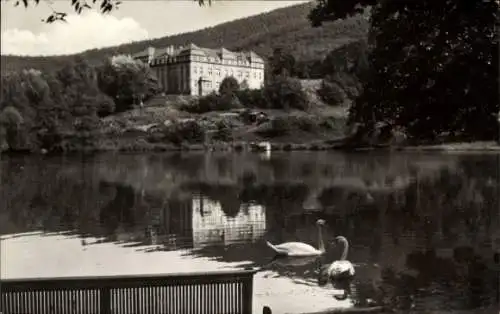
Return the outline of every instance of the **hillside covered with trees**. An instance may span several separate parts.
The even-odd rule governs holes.
[[[327,0],[311,5],[300,5],[224,24],[201,31],[98,50],[88,51],[76,56],[27,58],[4,56],[0,105],[0,138],[4,149],[53,150],[107,150],[168,149],[170,144],[177,148],[193,144],[204,146],[214,140],[225,144],[237,142],[270,141],[289,149],[291,144],[304,144],[326,148],[341,138],[347,146],[417,145],[458,141],[490,141],[498,139],[500,110],[498,96],[498,36],[494,27],[498,12],[498,2],[490,0],[456,4],[451,0],[437,3],[430,0],[421,0],[410,4],[396,1],[352,0],[341,2]],[[268,59],[263,89],[254,90],[228,83],[225,89],[201,98],[185,97],[170,98],[160,95],[155,77],[144,64],[131,60],[127,55],[144,49],[148,46],[182,45],[191,42],[208,47],[224,46],[233,50],[252,49]],[[141,105],[147,103],[146,108],[134,109],[134,105]]]
[[[363,15],[332,23],[324,28],[311,28],[306,14],[313,8],[309,4],[295,6],[248,18],[227,23],[200,31],[93,51],[71,56],[29,57],[2,56],[2,92],[0,99],[0,145],[2,150],[19,151],[54,151],[107,150],[168,149],[186,144],[198,144],[210,141],[223,142],[265,140],[293,143],[331,138],[342,134],[345,118],[345,109],[338,110],[334,108],[352,101],[361,91],[360,75],[366,67],[367,25]],[[213,48],[222,46],[235,50],[254,50],[267,59],[265,87],[258,90],[251,90],[244,86],[234,86],[229,79],[229,87],[199,99],[177,97],[173,102],[160,95],[157,80],[147,66],[126,56],[150,46],[182,45],[190,42]],[[264,119],[256,119],[251,110],[263,112],[267,115]],[[315,77],[308,83],[299,79]],[[233,111],[233,116],[223,116],[227,111]],[[142,104],[146,104],[146,108],[137,108]],[[188,121],[195,116],[196,122]],[[328,78],[321,84],[323,76]]]
[[[100,63],[108,57],[119,54],[132,54],[144,50],[149,46],[162,47],[170,45],[184,45],[192,42],[200,46],[210,48],[224,47],[231,50],[253,50],[264,57],[271,55],[275,47],[283,47],[291,50],[298,61],[312,61],[321,59],[331,50],[351,42],[366,38],[368,29],[368,20],[361,15],[344,20],[330,23],[321,28],[312,28],[306,16],[314,6],[309,3],[276,10],[247,18],[237,20],[197,31],[143,41],[130,43],[115,47],[85,51],[79,55],[91,64]],[[1,63],[2,71],[34,68],[41,70],[48,70],[61,68],[73,59],[74,55],[69,56],[34,57],[14,56],[2,56]]]

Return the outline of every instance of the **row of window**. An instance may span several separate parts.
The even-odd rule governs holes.
[[[152,62],[153,65],[172,63],[180,62],[189,61],[189,60],[188,56],[181,56],[177,57],[166,57],[155,59]],[[213,63],[217,63],[227,65],[233,65],[242,66],[240,65],[250,66],[249,62],[230,60],[222,60],[222,62],[214,58],[208,58],[208,62]],[[200,61],[207,62],[207,58],[203,57],[193,56],[192,61]],[[260,63],[256,64],[252,64],[254,67],[259,68],[264,68],[264,65]]]
[[[207,75],[210,76],[214,75],[221,76],[221,70],[217,69],[213,71],[211,67],[209,67],[205,70],[207,71]],[[242,72],[244,71],[238,70],[237,72],[237,76],[238,78],[242,78],[244,74],[245,78],[250,78],[250,72],[248,71]],[[202,67],[197,68],[199,67],[194,66],[192,71],[196,74],[200,73],[199,74],[203,75],[204,73],[204,68]],[[230,70],[225,69],[224,72],[224,77],[230,76],[234,76],[234,72],[231,68]],[[253,78],[256,79],[262,79],[262,74],[260,71],[259,73],[255,72],[253,74]]]
[[[211,89],[212,87],[212,82],[210,81],[202,81],[202,88],[204,89],[208,88]],[[193,87],[198,88],[199,81],[197,80],[193,80]],[[215,88],[218,89],[220,85],[220,83],[218,80],[215,84]]]

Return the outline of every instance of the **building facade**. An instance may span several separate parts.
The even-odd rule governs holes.
[[[217,49],[201,48],[192,43],[186,46],[177,48],[173,46],[160,49],[150,47],[132,57],[147,63],[152,68],[158,79],[159,84],[166,94],[206,95],[214,91],[218,91],[220,84],[225,77],[233,76],[240,84],[245,84],[251,89],[257,89],[262,87],[264,83],[264,60],[254,52],[234,52],[223,48]]]

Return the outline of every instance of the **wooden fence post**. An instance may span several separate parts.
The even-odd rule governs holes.
[[[244,310],[243,308],[243,313],[246,314],[252,314],[253,306],[253,275],[244,280],[243,287],[243,298],[245,306]]]
[[[101,288],[100,289],[100,295],[99,299],[100,303],[100,314],[111,314],[112,310],[111,305],[112,307],[111,298],[110,287],[106,286],[105,286]]]

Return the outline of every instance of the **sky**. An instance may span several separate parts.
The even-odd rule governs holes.
[[[214,0],[212,6],[205,6],[201,7],[193,1],[187,0],[124,0],[118,10],[110,14],[104,15],[100,14],[97,9],[89,10],[80,15],[76,15],[70,5],[71,0],[42,0],[38,6],[31,6],[26,9],[22,5],[15,7],[15,0],[1,0],[1,54],[26,55],[30,56],[71,54],[90,49],[117,45],[125,43],[187,32],[212,26],[236,19],[267,12],[276,9],[305,2],[301,0],[288,1],[282,0],[255,0],[251,1],[233,0]],[[57,11],[68,12],[67,23],[57,22],[50,25],[40,21],[49,15],[52,8]]]

